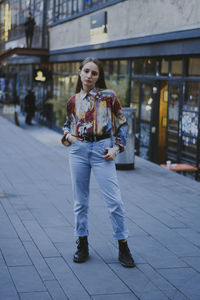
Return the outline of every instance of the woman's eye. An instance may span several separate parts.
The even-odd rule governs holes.
[[[96,72],[92,72],[93,77],[94,76],[97,76],[99,74]]]

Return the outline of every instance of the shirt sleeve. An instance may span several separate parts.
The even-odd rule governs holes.
[[[114,126],[115,144],[120,146],[120,152],[123,152],[125,149],[125,145],[126,147],[127,140],[128,124],[125,117],[120,103],[119,100],[116,95],[114,95],[113,104]]]
[[[70,98],[67,103],[66,110],[66,117],[65,122],[63,128],[64,135],[65,134],[71,133],[71,120],[73,112],[73,108],[74,106],[73,104],[74,96]]]
[[[73,102],[73,98],[75,97],[71,97],[68,101],[67,103],[66,110],[66,117],[65,122],[63,128],[63,133],[64,133],[62,138],[61,140],[62,144],[67,145],[65,146],[70,146],[70,144],[66,139],[67,134],[70,133],[71,133],[71,117],[73,113],[73,106],[74,108]]]

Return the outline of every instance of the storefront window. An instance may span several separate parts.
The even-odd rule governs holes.
[[[139,107],[140,91],[140,81],[138,79],[134,79],[136,80],[133,80],[131,86],[132,84],[131,97],[131,101],[130,106],[134,108],[136,108],[136,115],[138,119],[139,113]]]
[[[168,154],[168,158],[174,161],[177,161],[178,149],[178,144],[179,124],[179,111],[180,91],[180,87],[177,85],[175,85],[170,87],[169,99],[168,110],[168,119],[167,138],[167,144],[168,148],[167,150]]]
[[[102,61],[103,69],[104,67],[104,72],[105,76],[108,76],[109,74],[109,61]]]
[[[74,73],[78,73],[80,64],[79,62],[76,62],[72,63],[72,65],[71,72]]]
[[[149,75],[155,75],[156,71],[156,60],[154,59],[146,59],[144,63],[144,74]]]
[[[143,70],[144,60],[142,59],[137,59],[133,61],[132,64],[132,73],[135,75],[141,75],[143,74]]]
[[[196,160],[197,149],[198,129],[199,117],[198,108],[199,104],[200,88],[200,82],[187,82],[186,85],[185,92],[185,96],[182,114],[181,119],[181,123],[182,143],[181,156],[183,159],[195,162]]]
[[[118,63],[120,64],[119,67],[119,75],[123,75],[127,74],[127,70],[128,62],[127,60],[122,60]]]
[[[194,76],[192,77],[199,76],[200,76],[200,58],[189,58],[189,65],[188,72],[188,76]]]
[[[163,58],[161,61],[160,75],[165,76],[167,76],[169,71],[168,68],[169,70],[169,61],[167,59]]]
[[[115,75],[119,74],[118,73],[118,61],[111,61],[110,64],[110,74]]]
[[[182,65],[182,60],[171,60],[171,75],[174,76],[182,76],[183,73],[182,69],[183,63]]]
[[[183,109],[186,110],[194,111],[198,111],[199,102],[200,92],[200,82],[188,82],[186,83],[185,94],[184,105]]]

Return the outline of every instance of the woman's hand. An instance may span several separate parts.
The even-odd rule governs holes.
[[[78,140],[83,140],[80,138],[76,137],[72,135],[69,135],[68,138],[69,143],[73,143],[77,141]]]
[[[119,152],[119,147],[115,146],[112,148],[106,148],[106,154],[104,155],[103,156],[104,159],[107,160],[114,160]]]

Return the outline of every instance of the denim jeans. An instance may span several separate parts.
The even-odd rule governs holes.
[[[125,223],[125,219],[122,199],[121,198],[114,161],[107,161],[101,156],[105,153],[106,147],[112,147],[112,138],[108,138],[95,142],[91,142],[77,141],[73,143],[70,148],[69,160],[71,173],[74,202],[75,226],[75,236],[88,236],[88,213],[89,189],[91,169],[92,169],[101,190],[107,206],[113,230],[113,237],[118,240],[128,238],[128,232]]]

